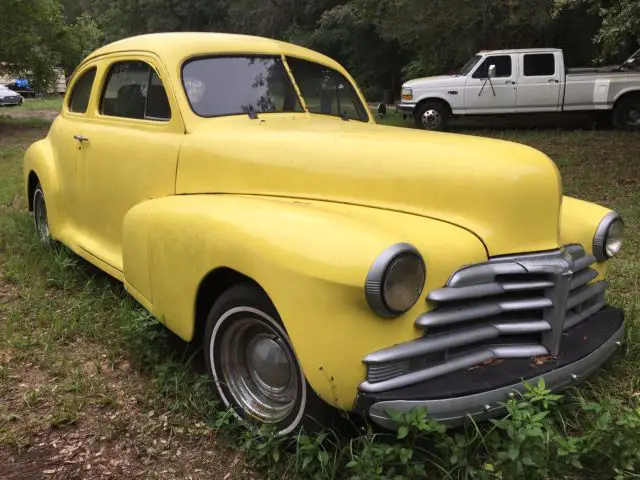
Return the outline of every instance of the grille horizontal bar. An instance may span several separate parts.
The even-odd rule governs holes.
[[[467,328],[462,328],[447,332],[423,337],[419,339],[377,351],[364,358],[364,363],[370,365],[398,361],[429,354],[484,341],[504,335],[526,334],[546,331],[552,329],[546,321],[521,321],[519,322],[494,322],[490,324]]]
[[[360,384],[360,390],[369,393],[376,393],[403,387],[424,381],[459,370],[470,368],[488,361],[499,358],[530,358],[548,354],[547,349],[540,345],[531,344],[529,345],[513,345],[499,346],[483,348],[473,352],[459,356],[434,366],[412,372],[376,383],[368,380]]]
[[[424,328],[447,325],[466,321],[494,316],[507,312],[523,311],[546,308],[553,306],[552,300],[545,297],[539,297],[535,298],[527,298],[512,300],[498,300],[467,306],[447,308],[436,310],[420,315],[416,321],[416,326]]]
[[[463,287],[446,287],[434,290],[428,295],[428,300],[436,302],[448,302],[488,296],[499,295],[507,292],[533,290],[538,290],[553,287],[554,283],[550,280],[533,280],[529,281],[493,282]]]
[[[581,287],[570,294],[567,302],[566,311],[574,308],[580,304],[599,294],[604,292],[607,286],[607,281],[602,281],[586,286]]]

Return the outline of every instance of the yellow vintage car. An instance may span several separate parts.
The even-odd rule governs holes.
[[[425,408],[432,417],[450,423],[497,415],[506,396],[543,376],[554,390],[569,386],[597,369],[616,349],[623,336],[623,311],[605,305],[605,263],[620,251],[624,227],[619,215],[606,208],[563,195],[559,170],[544,153],[519,144],[470,136],[428,132],[378,125],[352,77],[335,61],[311,50],[266,38],[210,33],[147,34],[115,42],[90,54],[73,74],[62,110],[45,138],[31,145],[24,157],[25,192],[38,234],[46,241],[52,237],[121,282],[138,302],[183,340],[202,342],[208,369],[222,401],[240,417],[274,425],[283,434],[314,421],[323,422],[334,409],[359,412],[381,426],[394,428],[389,412]]]

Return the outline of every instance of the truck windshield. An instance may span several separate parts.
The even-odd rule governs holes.
[[[281,58],[277,56],[243,56],[206,57],[190,60],[183,67],[182,78],[187,97],[194,112],[203,117],[211,117],[246,114],[304,112],[302,105]],[[343,118],[364,121],[368,121],[368,116],[351,83],[337,71],[315,63],[289,57],[287,60],[309,112],[339,116]]]
[[[480,55],[476,55],[473,57],[465,63],[463,67],[459,70],[458,75],[465,76],[469,74],[470,72],[480,60],[483,57]]]

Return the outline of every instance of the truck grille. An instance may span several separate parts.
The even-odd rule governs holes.
[[[569,245],[558,251],[495,258],[487,262],[462,268],[451,276],[445,287],[432,291],[426,299],[434,308],[418,317],[416,326],[427,331],[422,338],[372,353],[363,360],[368,368],[368,379],[360,385],[361,390],[372,393],[398,388],[500,359],[559,355],[563,333],[595,313],[604,306],[605,281],[591,283],[599,274],[591,267],[597,259],[587,254],[580,245]]]

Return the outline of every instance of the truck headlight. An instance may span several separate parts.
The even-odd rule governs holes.
[[[390,247],[381,253],[372,265],[368,273],[365,285],[365,295],[370,308],[377,314],[383,317],[390,318],[396,317],[406,312],[417,302],[424,288],[426,276],[426,269],[424,261],[415,247],[405,243],[400,243]]]
[[[412,88],[407,87],[403,87],[401,91],[401,96],[402,100],[411,100],[413,99],[413,95]]]
[[[610,212],[603,218],[598,227],[594,236],[593,245],[593,252],[595,256],[599,261],[603,261],[609,259],[619,253],[622,247],[625,229],[623,219],[615,212]]]

